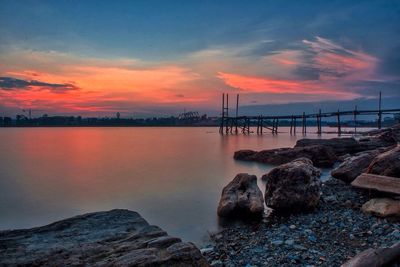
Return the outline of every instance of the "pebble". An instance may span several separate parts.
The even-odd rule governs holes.
[[[293,239],[289,239],[285,241],[285,244],[291,246],[293,245],[295,241]]]
[[[271,242],[271,244],[275,245],[279,245],[278,246],[283,244],[285,242],[282,240],[275,240]]]
[[[317,239],[315,235],[312,234],[308,236],[308,239],[309,241],[315,243],[313,242],[317,242]]]
[[[398,230],[394,230],[390,235],[398,239],[400,239],[400,231]]]
[[[293,248],[297,250],[302,250],[303,251],[307,250],[307,248],[301,245],[293,245]]]
[[[213,267],[223,267],[223,262],[219,260],[214,260],[216,261],[212,261],[210,265]]]
[[[213,252],[214,248],[212,247],[208,247],[200,249],[200,252],[204,255],[208,253],[209,253]]]

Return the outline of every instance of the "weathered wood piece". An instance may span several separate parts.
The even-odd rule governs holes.
[[[375,267],[388,266],[389,264],[398,263],[400,256],[400,242],[399,242],[388,248],[368,249],[358,254],[354,257],[348,261],[344,263],[341,267]]]
[[[359,188],[379,191],[380,192],[395,194],[400,195],[400,178],[385,176],[370,174],[364,173],[360,175],[350,184],[353,186]]]

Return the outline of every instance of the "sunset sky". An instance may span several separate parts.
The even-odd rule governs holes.
[[[123,117],[132,117],[174,115],[186,109],[218,114],[222,92],[241,95],[241,105],[280,105],[288,107],[287,103],[320,103],[324,101],[364,101],[376,98],[380,90],[386,99],[400,99],[400,1],[171,1],[77,1],[11,1],[0,0],[0,114],[13,115],[30,108],[37,113],[94,116],[110,116],[119,111]]]

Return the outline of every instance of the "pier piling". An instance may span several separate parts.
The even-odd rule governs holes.
[[[239,93],[236,97],[236,108],[234,116],[229,117],[229,95],[223,92],[222,97],[222,106],[219,130],[220,134],[238,134],[240,131],[244,134],[248,134],[252,133],[250,127],[255,126],[257,127],[256,132],[258,134],[264,134],[264,128],[269,130],[273,134],[278,134],[279,129],[279,125],[289,125],[290,122],[290,134],[296,134],[297,126],[297,119],[301,119],[302,134],[307,134],[307,119],[316,120],[317,129],[316,133],[320,135],[322,134],[322,127],[323,123],[322,118],[336,118],[337,122],[337,131],[338,135],[342,135],[342,123],[341,116],[353,116],[354,126],[354,133],[357,133],[357,128],[359,125],[358,116],[363,115],[369,116],[373,115],[378,116],[376,127],[381,129],[382,125],[382,118],[384,114],[396,114],[400,113],[400,108],[394,109],[382,109],[382,96],[380,92],[379,97],[379,105],[377,110],[360,110],[355,106],[354,110],[346,111],[342,111],[338,110],[333,112],[326,112],[322,113],[320,108],[316,114],[307,114],[303,111],[301,115],[291,114],[293,115],[265,116],[261,114],[256,116],[239,116]]]

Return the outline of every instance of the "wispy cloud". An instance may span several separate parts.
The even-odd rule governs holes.
[[[319,37],[314,41],[303,40],[303,43],[308,46],[310,53],[310,61],[308,65],[309,67],[313,67],[319,71],[321,80],[328,79],[337,78],[351,80],[358,80],[362,81],[374,79],[376,76],[377,63],[379,62],[377,58],[362,51],[356,51],[348,49],[327,39]]]
[[[299,40],[280,49],[275,46],[276,42],[272,40],[253,41],[246,44],[224,46],[220,45],[189,53],[174,61],[164,61],[156,62],[139,60],[134,58],[98,58],[82,57],[67,53],[20,50],[0,54],[0,76],[0,100],[7,106],[41,107],[46,106],[54,110],[73,111],[113,112],[138,108],[143,109],[159,106],[180,108],[191,107],[198,109],[217,109],[219,102],[219,94],[224,91],[244,94],[243,104],[263,103],[286,103],[298,100],[305,101],[314,101],[332,99],[342,100],[373,96],[374,92],[371,88],[379,83],[393,82],[393,78],[378,74],[379,59],[360,49],[351,49],[331,40],[319,36],[309,40]]]
[[[325,38],[317,37],[313,40],[304,40],[296,45],[292,49],[288,49],[273,51],[263,57],[262,61],[253,63],[260,69],[265,69],[265,74],[253,75],[241,72],[218,72],[217,77],[221,79],[224,83],[234,88],[240,89],[244,93],[292,94],[315,95],[320,95],[322,99],[327,96],[337,99],[352,99],[358,97],[369,96],[364,94],[363,90],[367,81],[390,81],[390,77],[385,77],[377,74],[377,68],[379,61],[377,58],[360,50],[352,50]],[[270,66],[265,68],[262,66]],[[286,96],[290,99],[290,95]]]
[[[64,83],[66,84],[56,83],[51,83],[43,82],[36,80],[28,80],[18,79],[10,77],[0,77],[0,89],[5,90],[10,90],[8,91],[15,90],[48,90],[52,91],[56,93],[62,93],[68,91],[75,90],[79,88],[72,84]]]

